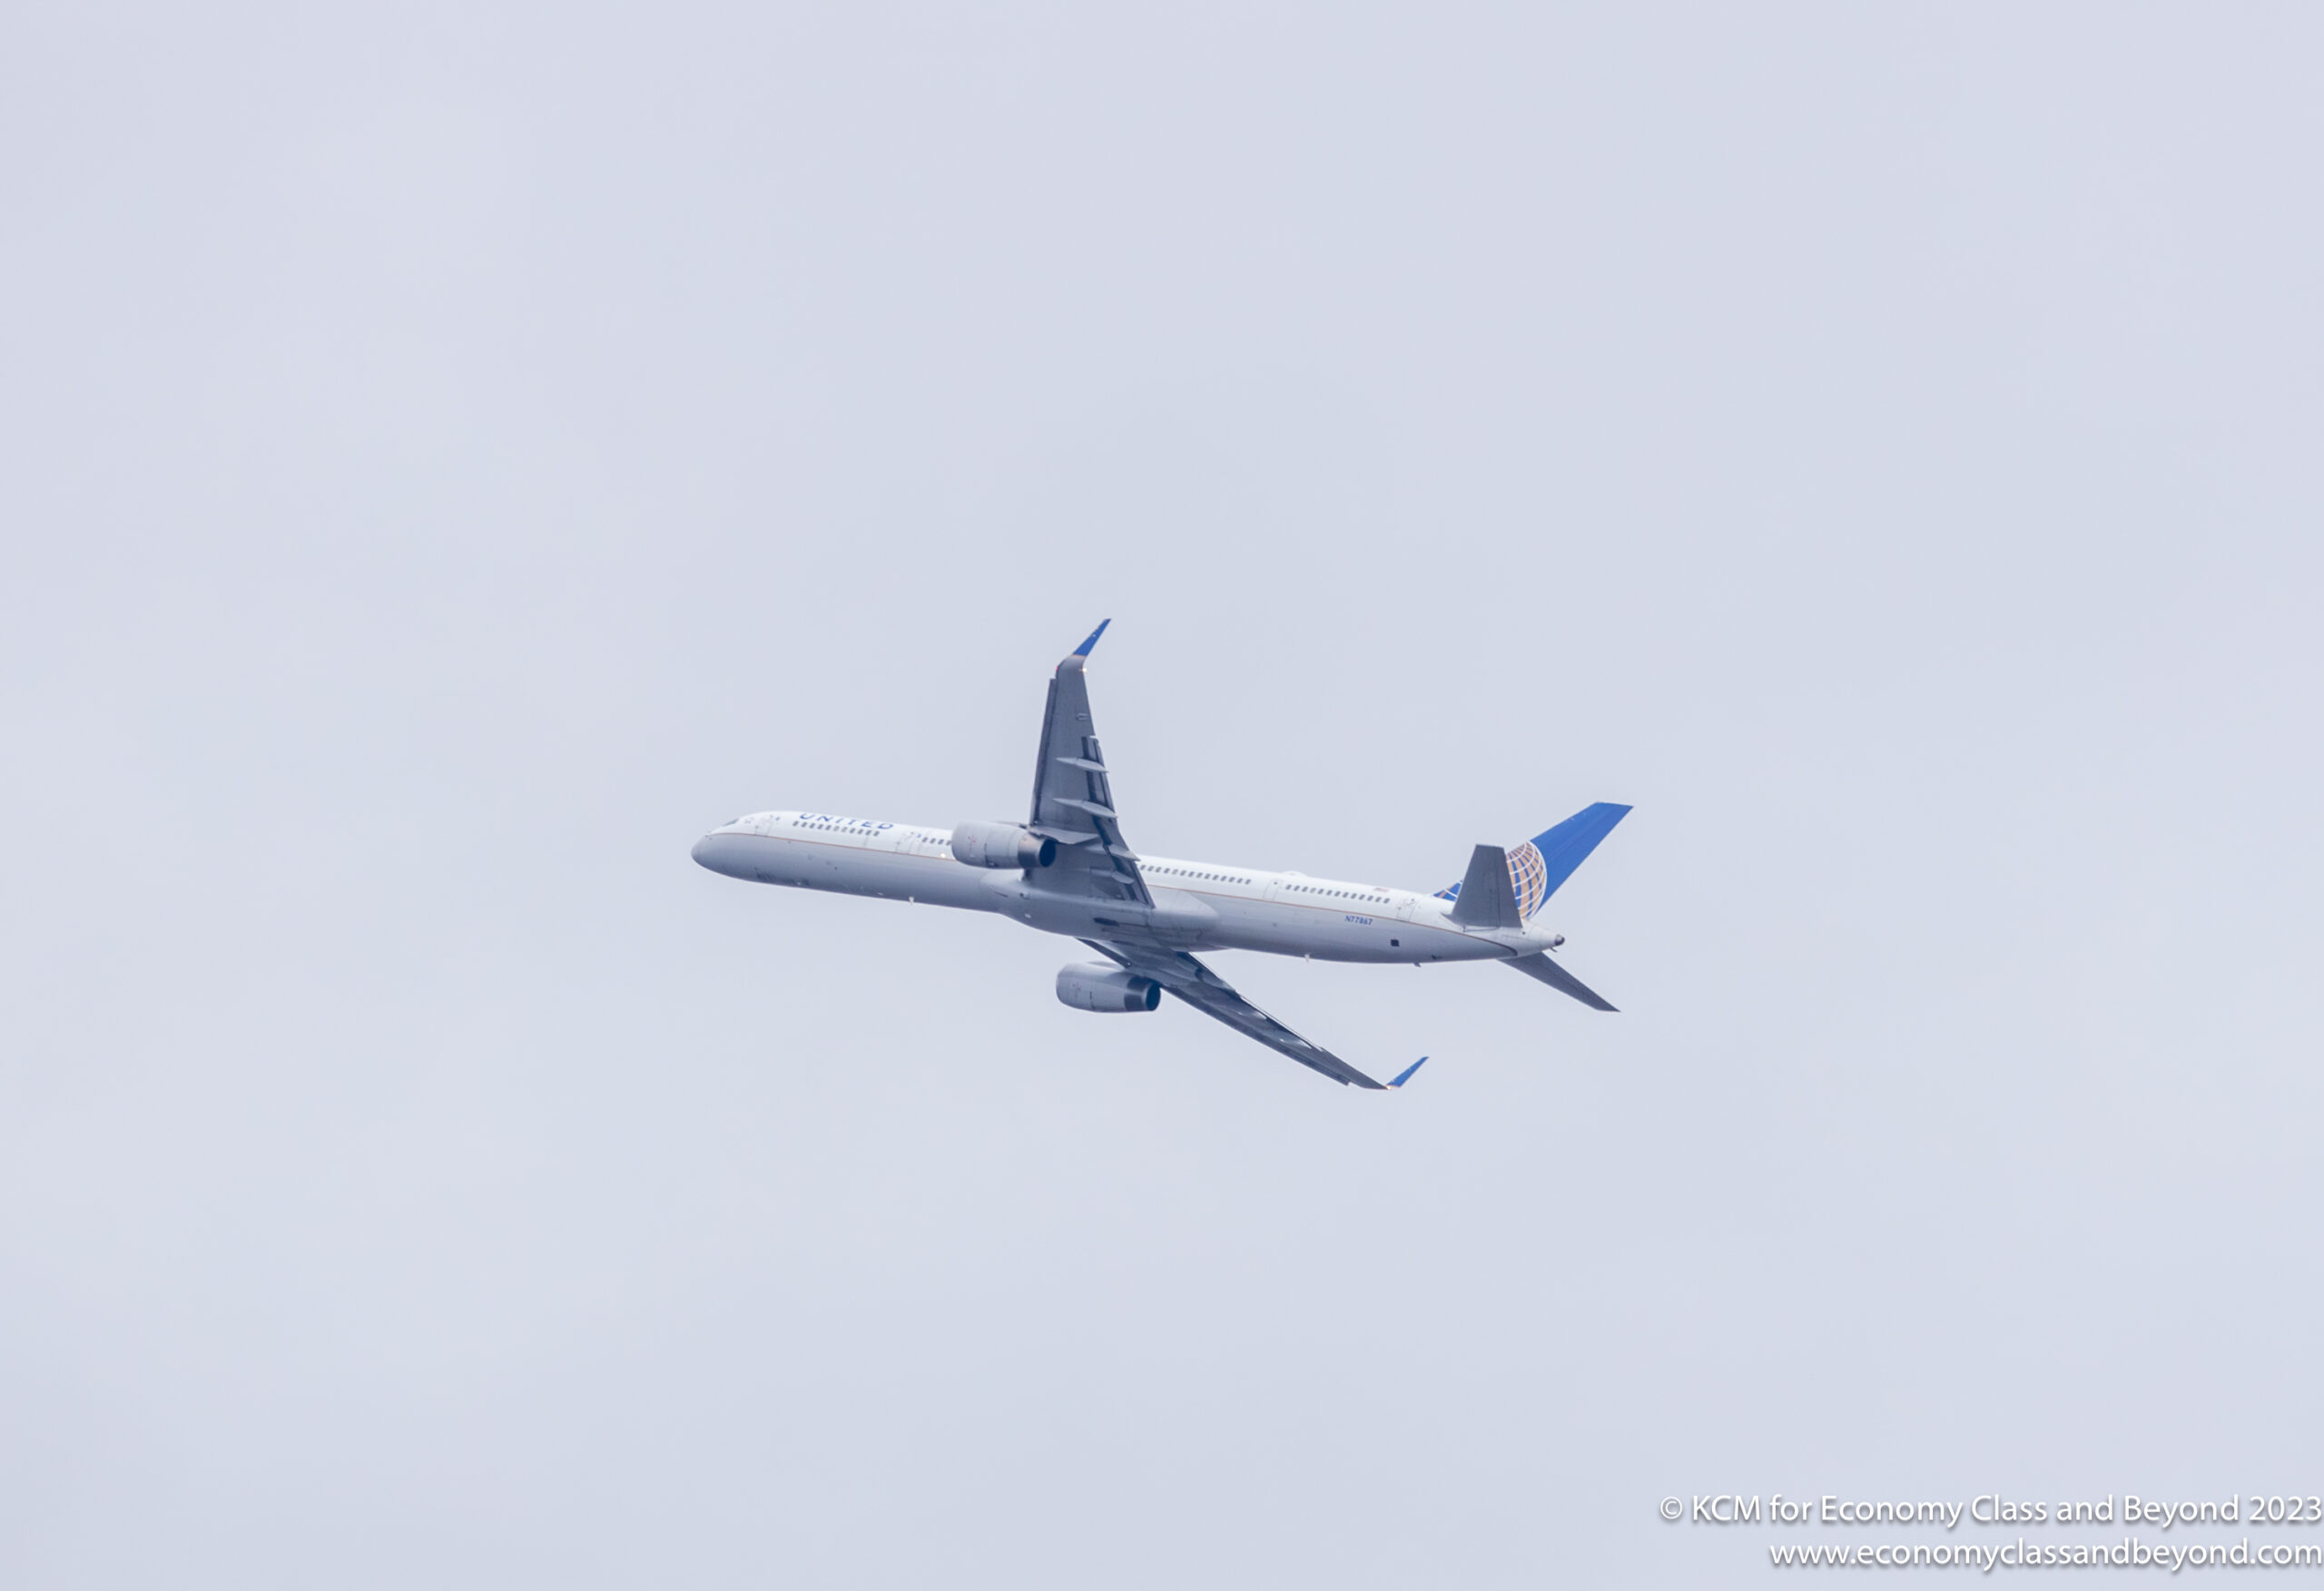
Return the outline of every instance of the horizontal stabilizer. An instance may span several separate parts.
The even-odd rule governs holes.
[[[1449,914],[1452,921],[1464,928],[1489,929],[1520,928],[1524,925],[1513,889],[1507,852],[1502,848],[1481,844],[1475,847],[1464,878],[1459,888]]]
[[[1593,991],[1546,954],[1537,952],[1509,960],[1506,965],[1551,987],[1597,1010],[1613,1012],[1618,1009]]]

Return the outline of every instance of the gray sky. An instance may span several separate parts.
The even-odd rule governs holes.
[[[0,585],[0,1578],[14,1587],[1758,1585],[1776,1533],[1661,1525],[1668,1493],[2076,1497],[2318,1488],[2319,788],[2324,29],[2312,7],[1258,8],[524,7],[19,8],[0,32],[0,390],[8,577]],[[985,918],[742,887],[688,863],[693,838],[741,810],[790,805],[934,823],[1019,811],[1048,668],[1108,614],[1092,685],[1129,838],[1143,849],[1423,887],[1600,798],[1639,809],[1553,902],[1569,964],[1625,1009],[1603,1018],[1500,968],[1357,969],[1226,957],[1253,998],[1374,1074],[1436,1056],[1402,1096],[1341,1091],[1188,1011],[1101,1021],[1051,997],[1068,945]]]

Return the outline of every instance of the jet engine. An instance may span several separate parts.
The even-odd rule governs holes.
[[[949,840],[954,859],[969,865],[991,869],[1010,868],[1036,869],[1049,867],[1056,858],[1056,841],[1032,834],[1020,825],[991,822],[966,822],[955,828]]]
[[[1059,1001],[1077,1009],[1100,1013],[1117,1013],[1156,1010],[1162,993],[1160,984],[1109,964],[1073,964],[1059,969],[1055,986]]]

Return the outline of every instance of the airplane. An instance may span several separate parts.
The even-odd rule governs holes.
[[[1056,997],[1072,1008],[1097,1013],[1153,1012],[1166,993],[1335,1082],[1371,1090],[1402,1088],[1428,1057],[1424,1056],[1384,1085],[1266,1015],[1196,956],[1199,950],[1244,949],[1334,961],[1406,964],[1497,960],[1600,1012],[1617,1009],[1551,958],[1565,938],[1533,924],[1543,905],[1631,809],[1600,801],[1514,848],[1476,844],[1461,881],[1431,894],[1235,865],[1137,854],[1126,841],[1091,712],[1085,666],[1109,619],[1059,664],[1050,683],[1027,822],[971,821],[943,828],[793,810],[751,813],[711,830],[691,850],[700,866],[736,879],[987,911],[1077,939],[1105,959],[1066,966],[1056,977]]]

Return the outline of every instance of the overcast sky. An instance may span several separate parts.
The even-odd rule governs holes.
[[[1664,1525],[1659,1499],[1715,1490],[1890,1498],[2318,1490],[2323,761],[2323,19],[2307,7],[16,7],[0,27],[0,1579],[12,1587],[1757,1586],[1781,1531]],[[1091,687],[1129,840],[1142,850],[1424,888],[1598,799],[1638,809],[1551,904],[1568,964],[1623,1009],[1607,1017],[1497,967],[1354,968],[1222,955],[1248,996],[1375,1075],[1435,1057],[1401,1095],[1341,1090],[1186,1008],[1101,1020],[1052,997],[1075,946],[988,918],[742,886],[689,863],[694,838],[741,811],[791,806],[935,824],[1020,815],[1048,670],[1106,616]]]

